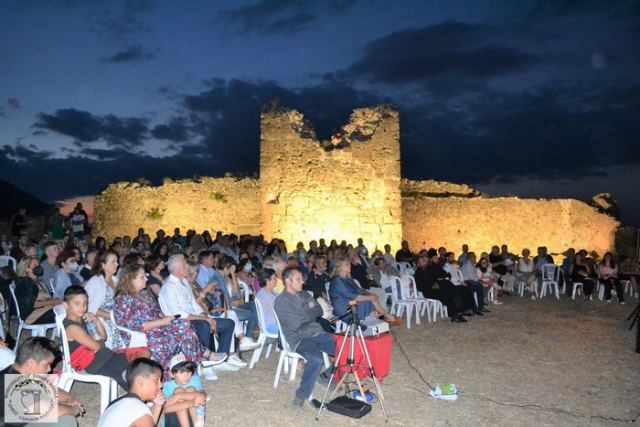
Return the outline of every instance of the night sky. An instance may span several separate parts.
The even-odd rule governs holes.
[[[640,1],[393,1],[259,1],[255,2],[169,1],[148,2],[19,0],[1,2],[0,16],[0,177],[48,202],[97,193],[114,181],[146,178],[157,184],[165,177],[220,176],[227,172],[248,175],[257,174],[259,154],[259,115],[262,105],[275,98],[307,115],[323,139],[346,122],[353,108],[391,102],[400,110],[402,176],[414,179],[436,179],[471,185],[491,195],[513,194],[526,197],[577,197],[585,200],[600,192],[611,192],[619,202],[623,222],[640,225],[640,198],[636,197],[640,174]]]

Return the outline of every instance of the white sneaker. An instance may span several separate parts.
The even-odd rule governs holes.
[[[227,355],[224,353],[215,353],[216,357],[215,356],[215,360],[202,360],[201,363],[204,367],[209,367],[215,365],[221,364],[227,359]]]
[[[535,300],[534,301],[536,300],[536,296],[535,295],[531,295],[531,300]]]
[[[212,367],[212,369],[214,369],[218,371],[236,371],[240,370],[240,368],[231,364],[227,362],[224,363],[220,364],[219,364]]]
[[[227,360],[227,363],[234,366],[239,367],[239,368],[246,367],[248,364],[240,359],[238,356],[234,354],[235,355],[230,355]]]
[[[239,350],[242,351],[249,351],[259,347],[259,344],[254,340],[250,338],[245,336],[240,342],[239,345]]]
[[[205,368],[201,369],[201,376],[204,376],[205,379],[210,380],[217,380],[218,378],[213,368],[209,367],[210,368]]]

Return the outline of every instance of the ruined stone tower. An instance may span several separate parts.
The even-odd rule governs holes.
[[[399,241],[402,234],[400,180],[399,114],[392,107],[384,106],[355,110],[347,123],[327,141],[319,141],[312,127],[298,111],[272,105],[265,108],[261,117],[260,188],[262,232],[265,236],[278,236],[291,245],[300,240],[306,244],[312,239],[345,239],[351,243],[361,236],[370,248],[381,247],[386,243]]]

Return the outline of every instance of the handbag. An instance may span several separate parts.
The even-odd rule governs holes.
[[[70,356],[70,364],[72,368],[78,371],[85,371],[87,367],[91,365],[95,358],[96,351],[90,349],[83,345],[81,345],[73,351]]]
[[[373,409],[371,405],[365,402],[351,398],[347,396],[339,396],[327,404],[326,407],[330,411],[353,418],[358,419],[369,413]]]

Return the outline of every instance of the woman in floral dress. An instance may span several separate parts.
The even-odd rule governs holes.
[[[146,333],[147,347],[151,354],[151,358],[159,363],[168,371],[171,356],[182,352],[188,361],[203,362],[204,366],[222,362],[220,355],[204,348],[195,332],[187,319],[176,319],[172,316],[164,316],[157,302],[145,287],[147,280],[144,269],[138,265],[125,268],[122,273],[115,298],[114,317],[117,324],[132,330]]]

